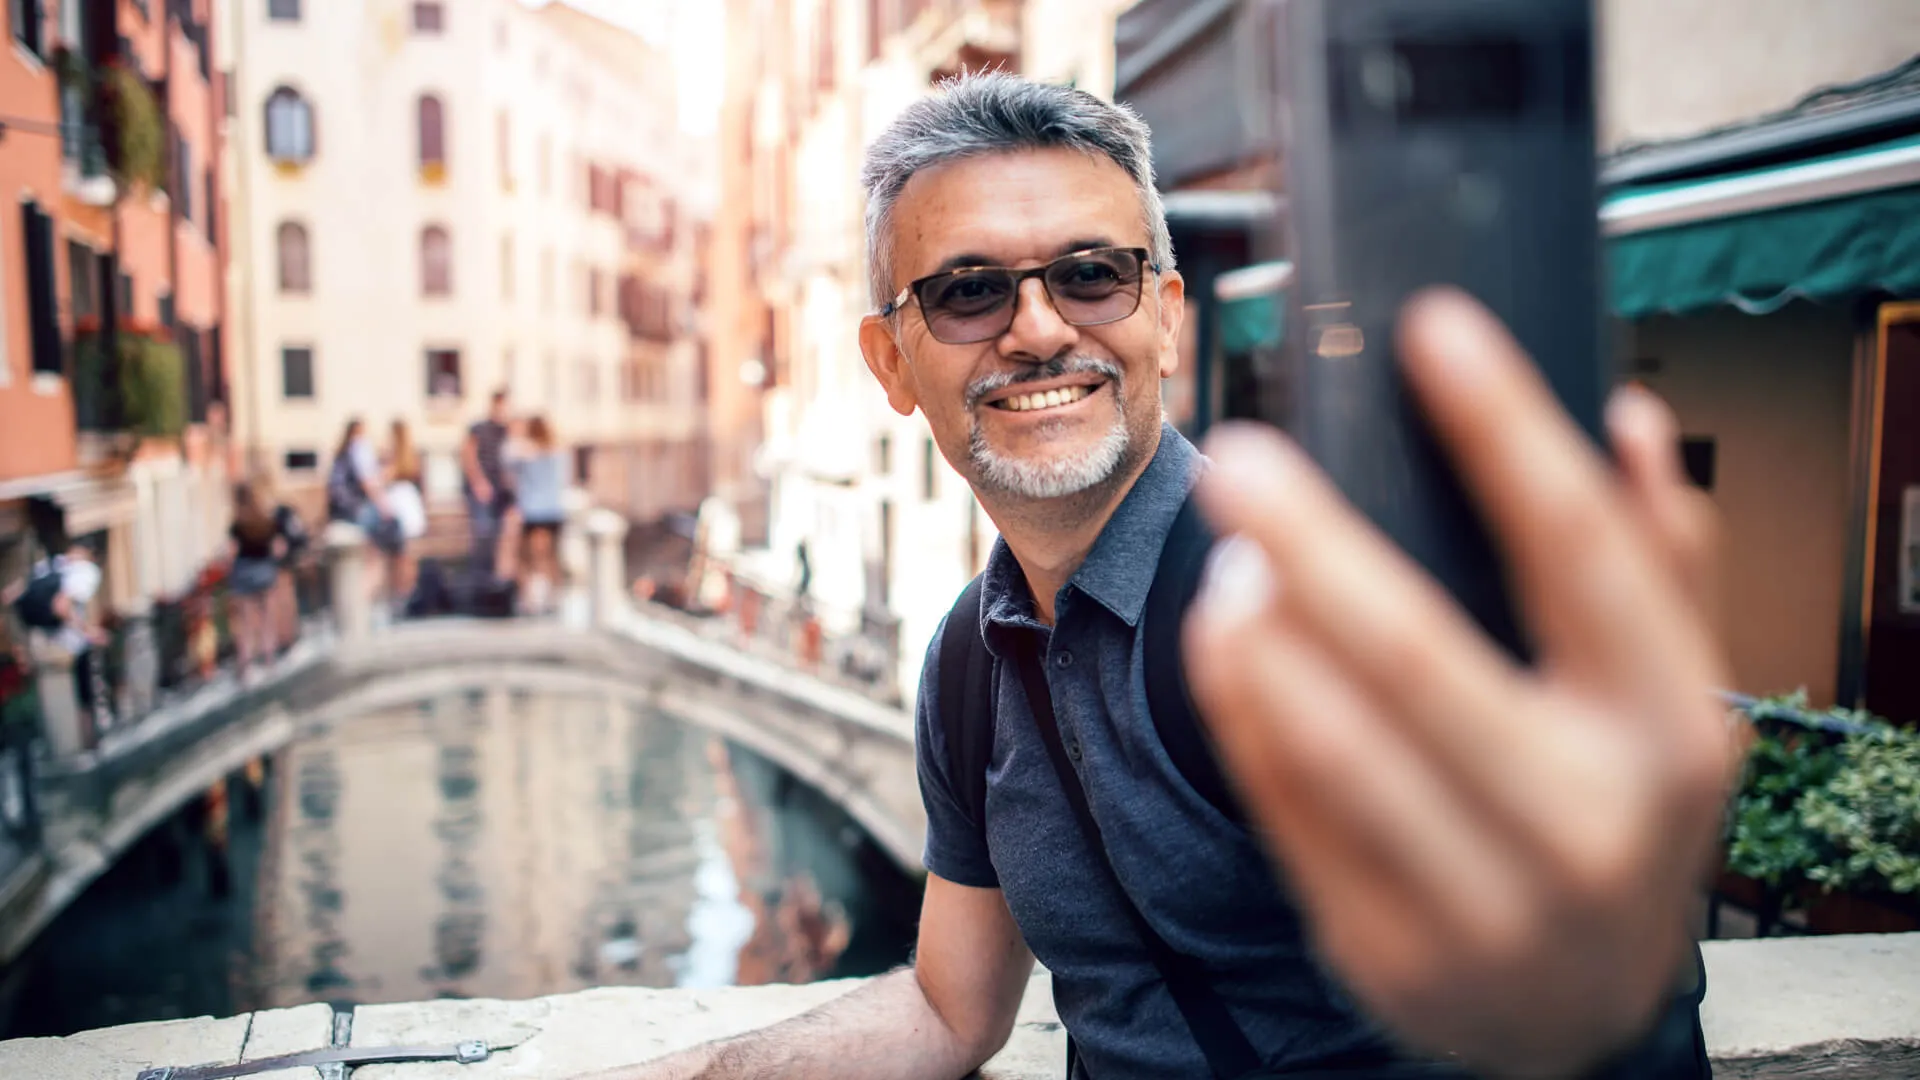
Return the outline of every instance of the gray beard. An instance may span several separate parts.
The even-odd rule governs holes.
[[[1079,494],[1107,483],[1127,460],[1132,440],[1125,408],[1123,371],[1108,361],[1080,357],[1054,360],[1016,378],[1008,375],[989,376],[969,386],[969,403],[973,411],[986,406],[978,404],[986,395],[1019,383],[1055,379],[1067,374],[1096,373],[1108,380],[1115,405],[1113,425],[1092,451],[1074,458],[1042,462],[1001,455],[988,445],[977,418],[971,428],[968,456],[977,483],[996,494],[1027,500],[1050,500]]]

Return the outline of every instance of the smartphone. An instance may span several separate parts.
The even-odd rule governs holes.
[[[1402,382],[1394,341],[1395,320],[1406,299],[1427,285],[1454,284],[1475,296],[1507,324],[1573,417],[1597,440],[1610,377],[1599,288],[1593,15],[1589,0],[1284,0],[1273,41],[1286,204],[1281,241],[1292,258],[1286,373],[1262,392],[1261,417],[1286,427],[1356,505],[1444,584],[1495,639],[1523,658],[1528,652],[1489,536]]]

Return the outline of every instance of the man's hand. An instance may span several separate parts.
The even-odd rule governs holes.
[[[1622,391],[1607,413],[1618,471],[1590,446],[1510,337],[1486,311],[1456,292],[1436,292],[1408,306],[1400,338],[1408,380],[1503,549],[1513,590],[1539,656],[1536,669],[1522,668],[1487,638],[1442,588],[1350,506],[1299,449],[1266,428],[1225,429],[1209,444],[1215,465],[1200,490],[1225,543],[1186,629],[1188,673],[1232,776],[1308,916],[1323,954],[1380,1021],[1425,1052],[1453,1052],[1490,1074],[1532,1077],[1574,1076],[1646,1029],[1685,957],[1687,911],[1712,850],[1734,763],[1713,691],[1727,676],[1709,617],[1712,517],[1679,475],[1672,416],[1646,391]]]

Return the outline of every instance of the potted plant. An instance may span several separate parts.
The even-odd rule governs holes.
[[[1882,932],[1920,929],[1920,732],[1894,726],[1873,715],[1848,709],[1809,714],[1800,695],[1769,701],[1753,709],[1757,734],[1728,819],[1725,868],[1715,891],[1725,898],[1757,911],[1764,926],[1777,920],[1783,908],[1802,909],[1813,932]]]

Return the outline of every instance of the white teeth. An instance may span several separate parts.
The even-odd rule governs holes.
[[[1075,402],[1089,395],[1093,388],[1084,386],[1074,386],[1044,392],[1014,396],[1003,400],[1002,406],[1010,411],[1028,411],[1054,407]]]

